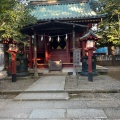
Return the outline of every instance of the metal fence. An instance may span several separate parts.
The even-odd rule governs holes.
[[[109,55],[97,55],[96,57],[97,63],[98,65],[107,66],[115,66],[120,65],[120,55],[113,55],[115,56]]]

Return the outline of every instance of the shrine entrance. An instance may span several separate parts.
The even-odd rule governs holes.
[[[54,37],[52,37],[50,43],[51,50],[63,50],[66,49],[66,41],[68,41],[66,40],[66,36],[64,35],[64,33],[60,35],[56,35],[55,33],[54,35],[50,35]],[[55,35],[55,36],[54,36]]]
[[[32,39],[34,42],[36,41],[37,53],[37,67],[40,68],[44,68],[48,67],[48,62],[49,60],[54,61],[62,61],[62,67],[72,67],[73,65],[73,48],[78,47],[76,48],[80,48],[80,44],[79,37],[80,36],[82,35],[85,30],[86,32],[87,26],[85,25],[83,25],[71,23],[66,22],[52,21],[48,21],[50,22],[42,23],[41,23],[37,25],[28,27],[29,28],[24,28],[22,32],[25,33],[29,34],[30,36],[34,35],[34,38],[37,38],[33,40],[31,36],[30,45],[31,48],[32,46]],[[34,58],[33,57],[30,53],[30,61]],[[30,63],[31,67],[33,63],[31,61]],[[32,52],[32,48],[29,50],[31,50],[30,52],[31,54]],[[35,55],[35,51],[34,54],[32,55]],[[35,49],[35,44],[34,47]]]

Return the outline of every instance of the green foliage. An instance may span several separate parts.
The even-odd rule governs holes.
[[[99,24],[99,28],[98,33],[103,36],[103,38],[100,42],[100,44],[106,44],[110,43],[117,46],[118,45],[120,45],[120,0],[101,0],[102,5],[104,9],[100,11],[102,12],[100,13],[107,13],[106,19],[105,17],[102,22]]]
[[[16,1],[14,0],[0,0],[0,14],[5,12],[7,10],[12,10],[15,5]]]
[[[36,22],[36,18],[34,18],[34,17],[30,15],[29,9],[23,4],[21,2],[21,4],[17,2],[14,0],[1,0],[0,3],[0,11],[1,9],[0,14],[0,38],[4,39],[11,38],[14,40],[21,40],[26,37],[22,35],[20,31],[20,29],[24,26],[35,23]]]

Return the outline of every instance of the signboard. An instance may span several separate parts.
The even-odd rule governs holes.
[[[73,65],[75,68],[80,66],[81,53],[81,50],[77,48],[78,49],[74,49],[73,52]]]

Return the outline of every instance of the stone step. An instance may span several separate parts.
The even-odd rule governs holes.
[[[34,101],[49,100],[68,100],[69,98],[69,94],[66,92],[55,92],[57,93],[53,92],[55,93],[51,93],[47,92],[49,93],[22,93],[15,97],[14,100],[17,101]]]
[[[42,74],[42,76],[67,76],[67,73],[58,73],[60,74],[54,73],[44,73],[46,74]]]
[[[47,73],[42,74],[44,75],[42,76],[62,76],[60,75],[65,76],[69,73],[65,72],[67,73],[60,71],[51,71]]]

